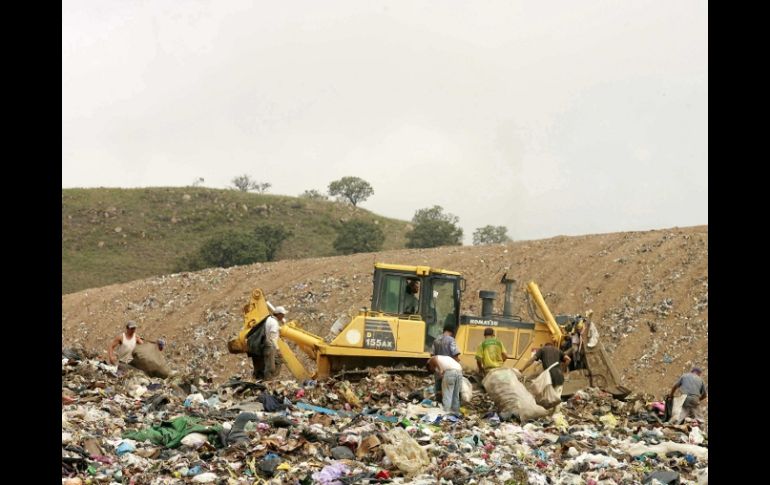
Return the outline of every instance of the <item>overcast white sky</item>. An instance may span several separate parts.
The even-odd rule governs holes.
[[[708,97],[707,1],[641,1],[351,1],[64,0],[62,12],[62,187],[131,187],[188,185],[201,176],[208,187],[224,188],[235,175],[245,173],[273,185],[270,193],[296,195],[307,189],[327,190],[328,182],[350,174],[370,181],[376,193],[361,206],[383,215],[408,220],[417,209],[438,204],[459,217],[468,244],[474,228],[489,224],[506,226],[514,239],[697,225],[708,223]]]

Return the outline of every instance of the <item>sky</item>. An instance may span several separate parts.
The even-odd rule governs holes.
[[[270,194],[298,195],[310,188],[325,192],[330,182],[345,176],[357,176],[371,183],[375,194],[360,205],[383,216],[409,220],[418,209],[439,205],[459,218],[468,245],[476,227],[502,224],[514,240],[708,224],[708,18],[706,1],[479,1],[351,0],[345,1],[65,0],[62,5],[62,188],[186,186],[203,177],[205,187],[224,188],[240,173],[271,184]]]

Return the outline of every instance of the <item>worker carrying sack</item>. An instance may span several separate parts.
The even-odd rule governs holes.
[[[251,329],[247,335],[247,354],[250,356],[259,356],[263,355],[263,350],[266,342],[265,327],[265,319],[260,322]]]
[[[150,377],[166,378],[170,376],[171,372],[162,353],[154,343],[137,344],[133,352],[133,358],[130,365],[143,371]]]
[[[557,393],[552,384],[552,379],[549,371],[554,367],[560,363],[556,362],[547,368],[536,377],[531,383],[531,387],[537,403],[545,408],[549,408],[555,406],[561,402],[561,399],[559,393]]]

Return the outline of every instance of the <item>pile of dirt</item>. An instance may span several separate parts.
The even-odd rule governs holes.
[[[502,310],[502,288],[499,282],[503,272],[517,279],[520,292],[515,311],[526,317],[523,287],[529,280],[537,281],[552,312],[575,314],[591,309],[603,340],[628,388],[660,395],[670,389],[677,376],[696,364],[704,369],[704,379],[708,382],[708,226],[685,228],[566,237],[488,246],[467,246],[387,251],[346,256],[284,261],[161,276],[64,295],[62,299],[62,346],[81,346],[101,352],[105,358],[107,345],[129,319],[139,322],[139,335],[152,339],[164,337],[168,343],[167,360],[182,373],[206,368],[213,378],[221,382],[235,375],[248,376],[251,364],[245,356],[228,354],[225,343],[242,327],[242,308],[254,288],[262,288],[273,304],[288,307],[287,320],[297,320],[304,328],[324,336],[340,314],[351,314],[370,304],[373,263],[378,262],[433,266],[462,272],[467,281],[461,313],[478,314],[480,310],[479,289],[498,290],[497,312]]]

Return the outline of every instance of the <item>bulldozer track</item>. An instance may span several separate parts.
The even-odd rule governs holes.
[[[333,375],[332,377],[337,380],[348,380],[366,377],[371,375],[384,374],[398,375],[409,374],[415,374],[424,376],[428,376],[429,373],[425,367],[413,366],[415,367],[386,367],[378,366],[380,367],[357,369],[348,369],[342,370]]]

